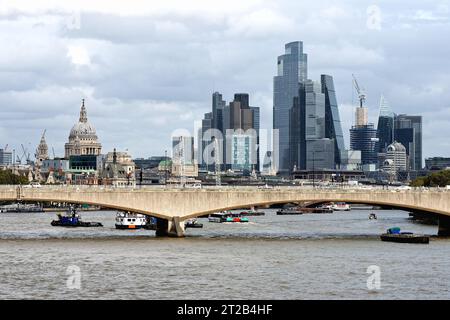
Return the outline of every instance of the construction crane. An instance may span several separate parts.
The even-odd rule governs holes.
[[[362,108],[364,103],[366,99],[366,93],[365,89],[360,87],[354,74],[352,74],[353,80],[353,84],[356,90],[357,90],[358,96],[360,103],[360,107]]]
[[[23,146],[25,145],[21,144],[22,152],[23,152],[22,154],[21,161],[24,158],[26,158],[27,164],[29,164],[30,156],[29,152],[27,155],[27,149]]]
[[[10,144],[6,144],[6,146],[4,148],[4,152],[6,152],[9,145]]]

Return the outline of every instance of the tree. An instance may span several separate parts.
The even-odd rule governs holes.
[[[446,185],[450,185],[450,170],[444,170],[432,173],[427,176],[423,177],[419,177],[414,180],[411,182],[411,186],[416,187],[422,187],[420,186],[429,187],[445,187]]]
[[[0,185],[11,184],[11,185],[24,184],[28,184],[28,180],[26,177],[17,175],[15,174],[10,170],[0,170]]]

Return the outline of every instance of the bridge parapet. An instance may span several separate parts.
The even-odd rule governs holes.
[[[130,188],[119,188],[92,186],[57,186],[23,187],[17,192],[17,186],[0,186],[0,201],[15,201],[19,195],[22,201],[78,203],[83,204],[90,204],[114,209],[131,211],[150,215],[169,221],[168,229],[179,234],[184,232],[180,227],[182,222],[187,219],[218,211],[286,203],[319,202],[334,202],[339,201],[353,203],[362,203],[397,207],[408,210],[418,210],[437,214],[447,219],[450,215],[450,191],[446,189],[416,189],[406,190],[374,188],[370,189],[360,188],[344,188],[277,187],[271,188],[240,187],[201,188],[201,189],[162,187]],[[450,230],[448,222],[445,227]]]

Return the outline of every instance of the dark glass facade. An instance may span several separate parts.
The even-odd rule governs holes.
[[[394,121],[393,117],[380,116],[378,120],[377,132],[378,142],[378,152],[382,153],[386,152],[386,148],[394,141],[393,132]]]
[[[394,142],[394,115],[390,108],[390,106],[382,94],[380,101],[380,109],[377,128],[378,146],[378,152],[385,153],[388,146]]]
[[[98,167],[100,167],[98,162],[99,160],[99,156],[95,155],[79,155],[75,156],[70,156],[69,161],[69,166],[70,170],[80,171],[93,170],[97,170]]]
[[[425,168],[428,170],[443,170],[449,168],[450,168],[450,158],[446,157],[432,157],[434,158],[429,158],[425,159]]]
[[[294,98],[299,97],[300,83],[306,82],[307,76],[307,55],[303,53],[303,43],[299,41],[289,43],[285,45],[285,54],[278,57],[277,61],[278,71],[277,76],[274,77],[273,118],[273,128],[279,131],[278,152],[278,157],[277,164],[279,173],[283,175],[289,175],[293,168],[293,164],[291,160],[292,155],[290,150],[291,142],[291,136],[290,132],[291,124],[291,110],[294,105]]]
[[[328,75],[321,75],[322,92],[325,94],[325,137],[334,140],[334,149],[335,165],[340,166],[342,162],[341,155],[344,150],[345,152],[345,146],[342,128],[340,118],[336,95],[334,84],[333,77]]]
[[[361,126],[353,126],[350,130],[350,146],[351,150],[361,150],[361,165],[373,164],[378,164],[377,149],[377,131],[372,124]]]
[[[407,149],[407,153],[409,157],[410,167],[411,170],[415,170],[417,171],[422,169],[422,116],[411,116],[402,114],[395,116],[394,127],[394,139],[403,144]],[[405,144],[399,139],[405,139]],[[410,129],[409,131],[404,129]]]

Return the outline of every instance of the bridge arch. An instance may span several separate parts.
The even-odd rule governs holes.
[[[393,207],[411,211],[420,211],[438,215],[440,224],[443,220],[448,227],[448,232],[450,236],[450,192],[443,190],[410,190],[406,191],[373,189],[314,189],[302,187],[280,187],[268,189],[257,189],[253,187],[234,187],[191,189],[157,188],[145,188],[139,189],[125,188],[77,187],[66,186],[34,188],[19,188],[11,187],[0,187],[0,200],[15,200],[47,202],[60,202],[96,205],[107,208],[131,211],[164,219],[181,227],[184,220],[223,210],[229,210],[257,206],[263,206],[293,202],[339,202],[360,203]]]
[[[438,210],[434,210],[429,208],[412,205],[400,204],[391,202],[381,201],[374,201],[366,200],[362,202],[349,199],[335,198],[337,199],[316,200],[318,199],[294,200],[296,199],[288,200],[271,201],[263,202],[250,202],[237,205],[229,206],[218,207],[212,210],[208,210],[194,213],[186,216],[185,219],[195,218],[209,214],[222,211],[231,210],[235,210],[247,208],[258,207],[265,207],[274,205],[294,203],[307,202],[313,202],[317,204],[321,203],[332,202],[345,202],[351,204],[362,204],[386,207],[390,207],[395,209],[402,210],[408,212],[415,212],[415,211],[428,213],[432,215],[448,217],[450,215]]]

